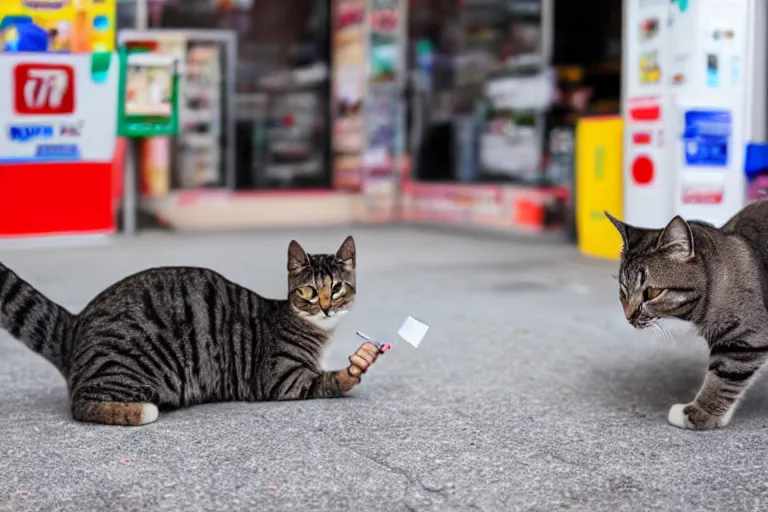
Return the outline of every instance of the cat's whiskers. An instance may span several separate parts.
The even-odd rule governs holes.
[[[660,344],[666,343],[675,344],[676,340],[672,334],[657,320],[650,324],[651,330],[653,334],[654,339]]]

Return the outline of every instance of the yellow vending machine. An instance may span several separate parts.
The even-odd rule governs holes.
[[[621,251],[621,238],[603,212],[607,211],[617,218],[623,219],[622,159],[623,135],[623,122],[620,116],[597,116],[583,118],[578,121],[576,132],[575,204],[576,212],[576,225],[579,249],[585,254],[605,258],[618,259]]]

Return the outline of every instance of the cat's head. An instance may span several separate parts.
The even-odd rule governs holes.
[[[331,330],[335,328],[339,318],[349,311],[355,298],[356,288],[356,249],[353,237],[348,235],[335,254],[308,254],[294,239],[290,242],[288,250],[288,278],[289,302],[297,315],[324,330]]]
[[[640,328],[648,327],[659,318],[677,318],[686,319],[706,290],[706,270],[701,257],[695,250],[693,233],[689,224],[679,216],[674,217],[664,229],[648,229],[632,226],[617,219],[605,212],[606,216],[616,228],[621,236],[623,244],[618,278],[619,286],[619,296],[627,320],[633,327]]]

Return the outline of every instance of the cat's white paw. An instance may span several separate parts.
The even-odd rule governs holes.
[[[149,403],[144,403],[142,409],[139,425],[146,425],[154,422],[158,419],[159,413],[158,407],[156,405]]]
[[[668,415],[668,422],[674,426],[685,429],[689,429],[693,427],[687,416],[684,411],[687,404],[674,404],[670,409]]]
[[[718,422],[718,428],[723,428],[728,426],[733,416],[737,406],[739,402],[735,402],[731,407],[720,419]]]

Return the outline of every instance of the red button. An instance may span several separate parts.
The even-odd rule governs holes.
[[[634,182],[638,185],[647,185],[652,182],[654,175],[654,165],[650,158],[646,156],[639,156],[633,162],[631,171]]]

